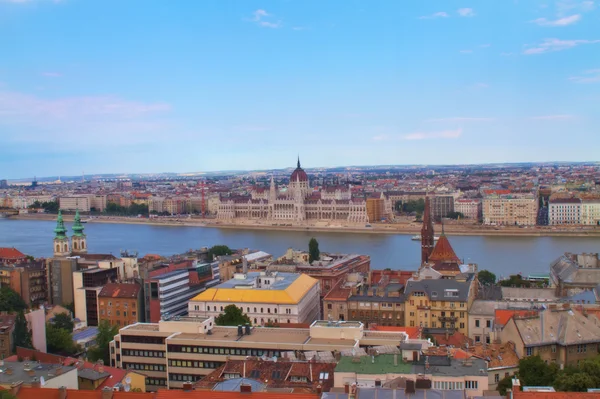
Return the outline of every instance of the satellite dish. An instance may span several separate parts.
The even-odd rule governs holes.
[[[124,391],[127,392],[129,392],[131,388],[129,384],[126,384],[124,387]]]
[[[125,379],[125,383],[128,384],[132,383],[131,382],[131,377],[129,376],[128,375]]]
[[[41,376],[40,379],[40,385],[43,386],[46,384],[45,380],[43,376]]]

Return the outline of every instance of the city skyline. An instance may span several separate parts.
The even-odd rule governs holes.
[[[342,165],[433,165],[571,161],[594,161],[590,149],[599,146],[600,60],[600,15],[597,2],[573,0],[489,3],[480,0],[434,2],[290,1],[209,2],[169,5],[153,2],[86,2],[74,0],[0,0],[0,35],[5,56],[0,63],[0,116],[1,178],[17,179],[28,176],[113,173],[145,173],[275,169],[292,167],[298,152],[307,167],[332,167]]]

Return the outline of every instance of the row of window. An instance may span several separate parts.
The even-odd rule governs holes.
[[[123,308],[127,309],[129,307],[129,303],[127,302],[123,302]],[[116,301],[118,302],[115,302],[115,307],[120,307],[121,302],[120,301]],[[107,305],[108,307],[112,307],[113,304],[112,301],[108,301]],[[134,308],[136,307],[136,302],[131,301],[131,307]],[[100,306],[102,306],[104,305],[104,301],[102,299],[100,302]]]
[[[492,321],[490,320],[486,320],[486,328],[491,328],[492,326]],[[479,319],[475,319],[475,327],[480,327],[480,321]]]
[[[146,378],[146,383],[147,385],[158,386],[165,386],[167,385],[166,378]]]
[[[251,356],[264,356],[272,357],[274,356],[281,357],[281,352],[277,350],[261,349],[230,348],[218,347],[189,346],[174,345],[168,345],[168,352],[193,353],[199,353],[221,355]]]
[[[501,374],[497,373],[494,375],[494,379],[495,383],[498,383],[500,380],[500,375]],[[504,377],[509,377],[509,373],[507,372],[505,372]]]
[[[153,364],[131,363],[123,363],[123,368],[126,369],[130,369],[148,371],[166,371],[166,366],[161,364]]]
[[[111,309],[106,310],[106,312],[107,317],[112,315]],[[137,312],[135,311],[131,311],[131,315],[132,317],[136,317],[137,316]],[[121,312],[120,310],[116,310],[115,313],[116,316],[121,316]],[[125,309],[122,313],[123,317],[127,317],[128,313]],[[100,310],[100,315],[103,316],[105,315],[105,310],[103,309]]]
[[[219,367],[224,363],[222,362],[197,361],[183,360],[169,360],[169,366],[178,367],[203,368],[207,368],[214,369]]]
[[[174,381],[190,382],[194,382],[202,378],[202,376],[185,374],[180,374],[170,373],[169,376],[169,380]]]
[[[124,343],[134,343],[157,344],[164,344],[164,339],[166,339],[162,337],[146,336],[124,335],[121,336],[121,341]]]
[[[151,351],[139,350],[123,349],[122,353],[124,357],[125,356],[146,357],[161,358],[165,357],[165,353],[162,351]]]

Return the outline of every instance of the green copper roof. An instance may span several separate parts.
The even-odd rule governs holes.
[[[389,373],[408,374],[412,373],[412,364],[403,362],[401,353],[397,355],[397,365],[394,365],[394,354],[381,354],[373,358],[370,356],[363,356],[353,361],[353,356],[342,356],[335,369],[335,372],[354,372],[358,374],[385,374]]]
[[[67,231],[65,227],[62,215],[62,213],[59,209],[59,211],[57,219],[57,224],[55,230],[54,228],[55,235],[56,233],[55,238],[60,239],[62,239],[66,238],[66,233]]]
[[[76,210],[75,218],[74,219],[74,223],[72,227],[74,237],[75,236],[84,236],[83,232],[84,228],[82,224],[81,223],[80,215],[78,210]]]

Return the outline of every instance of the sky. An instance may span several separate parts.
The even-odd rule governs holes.
[[[108,173],[146,173],[268,169],[294,167],[298,154],[305,168],[352,165],[455,164],[540,161],[598,161],[600,145],[600,0],[543,0],[237,0],[168,1],[145,0],[0,0],[0,178]]]

